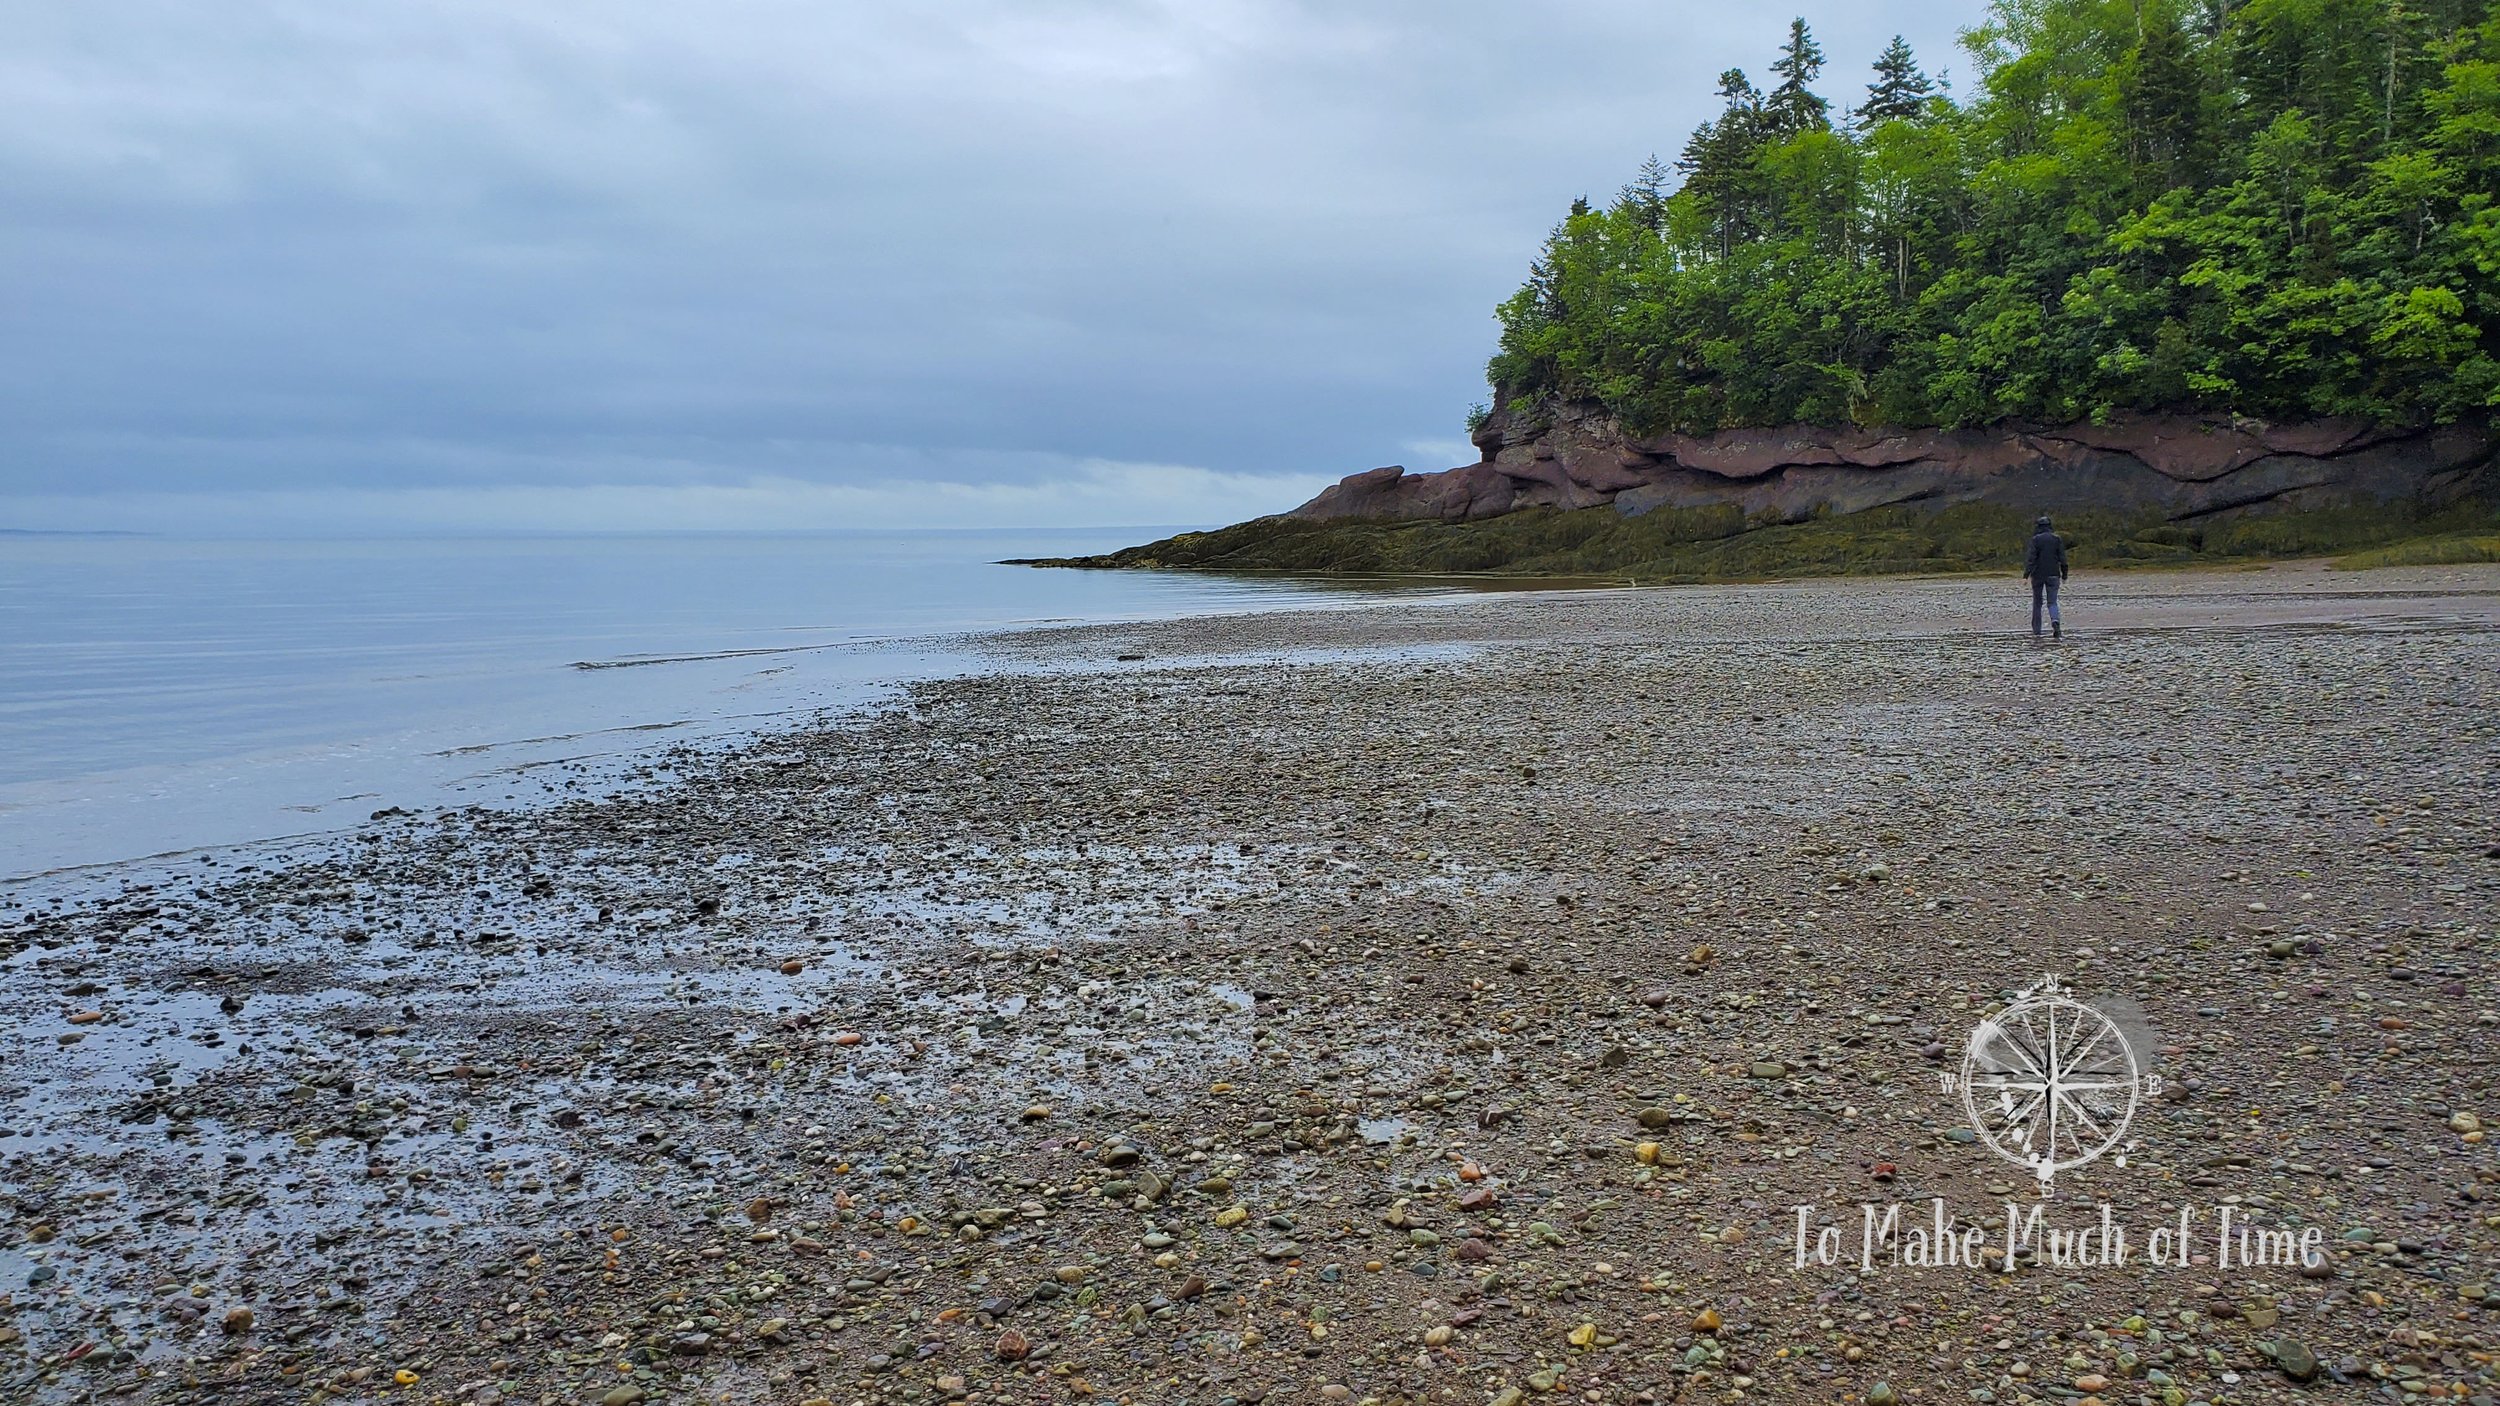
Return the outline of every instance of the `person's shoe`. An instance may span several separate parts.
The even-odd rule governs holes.
[[[2062,638],[2062,622],[2053,622],[2051,626],[2052,638]]]

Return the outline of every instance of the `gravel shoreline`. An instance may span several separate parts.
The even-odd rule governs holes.
[[[644,1402],[2210,1401],[2493,1398],[2500,1166],[2477,1128],[2499,1114],[2500,826],[2493,822],[2500,567],[2339,573],[2301,568],[2077,580],[2064,644],[2034,645],[2017,583],[1949,578],[1507,595],[987,636],[995,668],[724,755],[682,754],[633,794],[535,811],[407,814],[277,854],[184,856],[55,892],[0,889],[0,1400]],[[1980,1016],[2045,975],[2142,1009],[2167,1093],[2136,1113],[2133,1152],[2062,1176],[2049,1215],[2174,1224],[2180,1212],[2325,1233],[2324,1266],[1859,1267],[1860,1202],[1988,1221],[2040,1200],[2028,1174],[1978,1146],[1941,1083]],[[1848,1263],[1796,1265],[1798,1206],[1853,1247]]]

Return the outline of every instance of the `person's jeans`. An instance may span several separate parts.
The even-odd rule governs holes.
[[[2060,623],[2058,600],[2060,581],[2054,577],[2033,580],[2033,592],[2032,631],[2035,636],[2041,635],[2043,628],[2043,606],[2050,623]]]

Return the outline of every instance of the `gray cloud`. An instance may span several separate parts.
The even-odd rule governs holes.
[[[187,492],[318,509],[328,491],[351,517],[396,494],[491,494],[561,521],[570,488],[591,520],[698,488],[727,505],[907,476],[974,487],[1063,486],[1028,501],[1037,515],[1099,512],[1102,474],[1187,464],[1155,501],[1232,516],[1268,474],[1281,507],[1318,475],[1454,452],[1493,337],[1491,314],[1571,195],[1610,193],[1651,150],[1671,157],[1727,65],[1763,72],[1791,9],[1753,4],[1400,2],[1350,6],[1270,0],[953,0],[949,3],[392,0],[98,0],[0,10],[0,385],[0,515],[67,526]],[[1809,14],[1834,62],[1823,89],[1845,103],[1883,40],[1904,30],[1933,67],[1977,8],[1878,0]]]

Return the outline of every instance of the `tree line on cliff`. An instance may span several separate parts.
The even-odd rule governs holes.
[[[1577,201],[1501,313],[1501,346],[1488,371],[1500,397],[1524,414],[1549,397],[1596,399],[1639,433],[1795,422],[1965,426],[2011,418],[2069,422],[2128,410],[2222,412],[2285,420],[2338,415],[2405,424],[2488,416],[2500,399],[2500,23],[2493,0],[1997,0],[1961,41],[1977,72],[1973,92],[1957,102],[1898,39],[1878,61],[1863,98],[1839,110],[1816,90],[1825,59],[1803,19],[1794,23],[1765,89],[1736,69],[1720,78],[1721,113],[1691,134],[1672,169],[1654,159],[1603,209]]]

